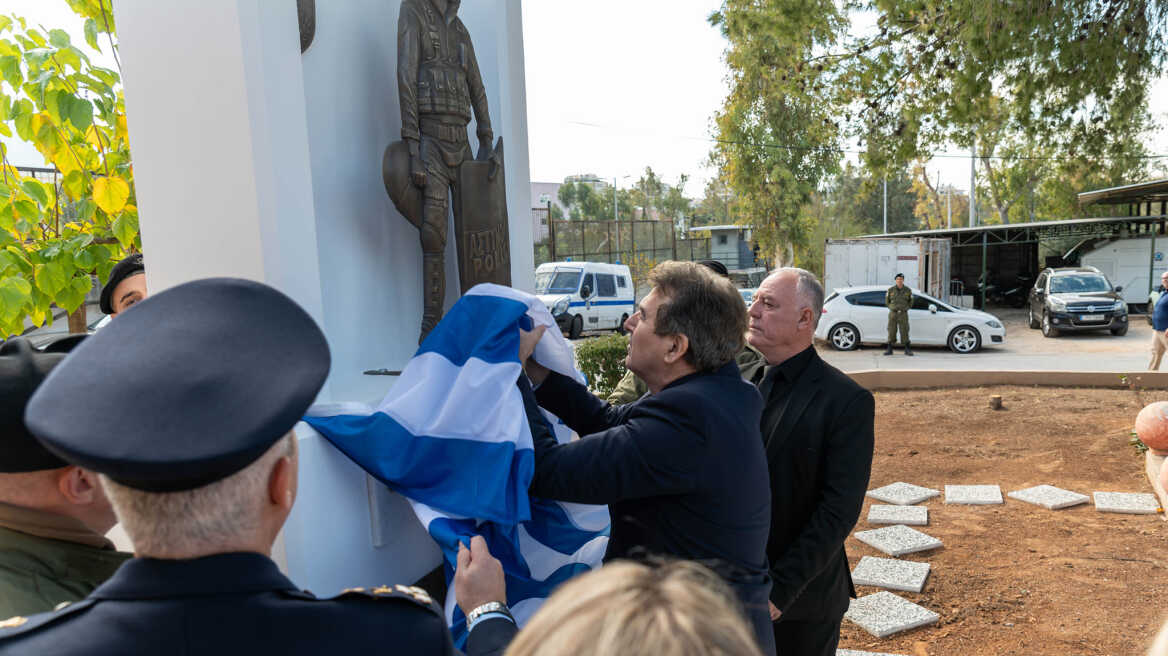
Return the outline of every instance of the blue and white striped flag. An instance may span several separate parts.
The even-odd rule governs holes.
[[[518,358],[519,326],[546,325],[550,327],[536,348],[535,359],[549,368],[582,381],[583,377],[573,366],[572,351],[546,307],[535,297],[500,285],[478,284],[459,300],[426,338],[382,403],[375,409],[352,404],[314,406],[304,420],[369,473],[410,500],[416,514],[443,551],[448,589],[445,611],[457,647],[466,647],[465,617],[457,607],[452,579],[459,541],[467,543],[472,535],[483,535],[492,554],[502,562],[507,584],[508,603],[521,627],[560,582],[600,565],[608,542],[610,520],[607,507],[549,501],[527,496],[534,469],[533,442],[516,381],[522,370]],[[555,417],[543,411],[561,443],[573,438],[571,431]]]

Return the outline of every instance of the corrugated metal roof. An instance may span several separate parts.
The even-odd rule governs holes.
[[[1168,200],[1168,178],[1078,193],[1077,198],[1080,206],[1085,206],[1093,204],[1125,204],[1163,201]]]
[[[943,237],[947,235],[996,231],[1025,230],[1049,228],[1062,226],[1096,224],[1118,222],[1124,223],[1131,222],[1147,222],[1160,221],[1165,218],[1161,216],[1132,217],[1102,217],[1021,223],[984,225],[972,227],[949,228],[893,233],[865,235],[859,238],[931,237]]]

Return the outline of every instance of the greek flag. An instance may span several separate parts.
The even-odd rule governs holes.
[[[492,554],[502,562],[507,584],[507,601],[521,627],[557,585],[573,576],[599,566],[607,546],[610,522],[607,507],[549,501],[527,496],[534,469],[533,442],[516,381],[522,370],[518,357],[519,326],[549,325],[533,356],[543,365],[583,382],[583,376],[574,368],[571,348],[543,303],[533,296],[499,285],[483,284],[473,288],[457,302],[424,341],[387,396],[376,409],[349,403],[314,406],[304,420],[373,476],[410,500],[416,515],[442,549],[448,586],[445,613],[457,647],[464,648],[467,634],[464,613],[456,606],[453,576],[459,542],[467,543],[472,535],[483,535]],[[570,430],[546,410],[544,414],[561,443],[573,438]]]

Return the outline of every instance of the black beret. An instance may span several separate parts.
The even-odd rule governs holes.
[[[29,430],[50,450],[68,462],[102,473],[129,487],[154,493],[190,490],[222,479],[250,465],[298,422],[323,385],[331,363],[326,339],[310,316],[288,297],[266,285],[239,279],[218,278],[190,282],[153,295],[81,343],[66,360],[50,374],[28,403],[25,418]]]
[[[729,273],[725,264],[720,261],[711,259],[705,259],[697,262],[697,263],[706,267],[722,277],[729,277]]]
[[[67,466],[67,463],[45,449],[26,428],[24,421],[25,408],[34,391],[52,369],[64,359],[64,354],[47,354],[36,352],[25,338],[16,337],[0,344],[0,473],[12,473],[48,470]],[[67,401],[61,399],[55,399],[57,405]]]
[[[102,290],[100,297],[100,309],[104,314],[113,314],[112,299],[112,294],[119,283],[128,277],[145,271],[142,254],[136,253],[128,256],[117,263],[111,270],[109,278]]]
[[[894,280],[896,278],[903,278],[905,277],[903,273],[898,273],[894,276]]]

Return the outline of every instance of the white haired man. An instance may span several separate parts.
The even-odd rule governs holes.
[[[860,513],[869,478],[873,451],[874,400],[872,394],[817,356],[812,340],[823,306],[824,290],[813,274],[802,269],[786,268],[775,271],[761,284],[749,310],[748,342],[765,356],[765,364],[742,373],[758,385],[764,401],[761,430],[769,465],[772,513],[767,551],[773,582],[770,600],[777,653],[832,656],[836,651],[842,617],[855,593],[843,545]]]

